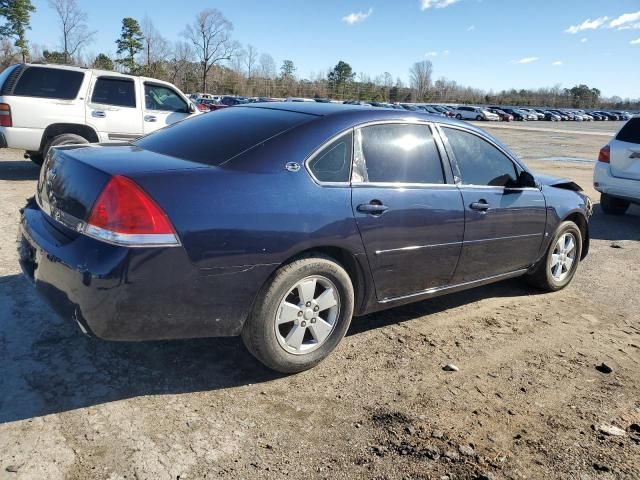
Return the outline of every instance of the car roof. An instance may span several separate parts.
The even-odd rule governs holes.
[[[388,109],[370,106],[355,105],[349,104],[314,103],[306,102],[302,103],[290,102],[271,102],[269,103],[256,103],[239,105],[232,108],[261,108],[300,113],[328,118],[352,117],[353,124],[373,121],[396,120],[416,120],[431,121],[436,123],[456,125],[464,125],[467,129],[481,132],[483,131],[471,124],[454,119],[430,113],[423,110],[412,111],[403,109]]]

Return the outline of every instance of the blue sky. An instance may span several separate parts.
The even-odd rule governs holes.
[[[601,89],[604,94],[640,98],[640,0],[309,0],[219,0],[210,2],[196,0],[77,0],[88,13],[90,28],[98,30],[95,42],[85,51],[114,53],[122,17],[131,16],[140,20],[147,14],[166,38],[174,41],[199,10],[209,7],[218,8],[234,25],[234,38],[243,44],[249,43],[272,55],[279,66],[283,59],[293,59],[299,76],[308,76],[313,72],[326,71],[340,60],[350,63],[355,71],[375,76],[386,71],[406,82],[411,64],[426,58],[434,63],[434,78],[445,76],[461,84],[485,89],[524,88],[560,85],[567,88],[582,82]],[[55,48],[59,42],[55,19],[45,0],[32,0],[37,9],[32,18],[31,41],[47,48]]]

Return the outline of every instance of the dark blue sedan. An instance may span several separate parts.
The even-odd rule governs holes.
[[[271,103],[237,107],[183,121],[129,144],[71,146],[53,149],[42,169],[35,196],[22,211],[19,248],[22,269],[52,306],[88,334],[111,340],[139,340],[241,335],[248,349],[269,367],[286,373],[314,367],[335,348],[347,331],[352,317],[513,277],[525,276],[533,285],[552,292],[568,285],[588,250],[591,201],[571,181],[533,175],[505,146],[475,126],[425,113],[317,103]]]

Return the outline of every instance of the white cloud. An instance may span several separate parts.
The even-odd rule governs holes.
[[[559,60],[558,61],[554,61],[552,64],[552,66],[562,66],[563,64],[563,62]]]
[[[640,11],[633,13],[627,13],[622,15],[610,21],[609,26],[610,28],[614,28],[625,29],[623,28],[619,28],[629,23],[636,22],[640,21]]]
[[[525,57],[518,60],[513,62],[513,63],[520,64],[527,64],[535,62],[539,60],[539,57]]]
[[[640,38],[633,40],[629,43],[632,45],[640,45]]]
[[[617,29],[619,30],[636,30],[640,29],[640,22],[632,24],[622,26]]]
[[[587,37],[583,37],[580,41],[580,43],[586,43],[588,42],[588,38]]]
[[[373,13],[373,9],[371,8],[366,12],[354,12],[342,18],[342,21],[349,25],[353,25],[357,23],[363,22],[365,20]]]
[[[444,50],[443,52],[442,50],[442,55],[444,56],[448,56],[450,53],[450,51],[448,50]]]
[[[426,10],[432,8],[445,8],[459,2],[461,0],[420,0],[421,6],[420,5],[421,10]]]
[[[475,25],[472,25],[468,27],[467,30],[469,32],[474,31],[475,29]]]
[[[430,51],[425,54],[426,57],[434,57],[438,56],[438,52],[434,51]]]
[[[450,52],[449,50],[444,50],[440,52],[436,51],[430,51],[425,54],[425,57],[436,57],[440,55],[443,56],[447,56],[451,53]]]
[[[588,30],[594,30],[599,28],[603,26],[607,21],[610,17],[604,16],[592,20],[588,19],[580,24],[571,26],[566,29],[565,33],[575,34],[581,31]]]

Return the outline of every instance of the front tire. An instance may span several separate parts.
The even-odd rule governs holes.
[[[326,358],[335,348],[347,332],[354,309],[354,291],[350,277],[342,267],[330,258],[319,255],[296,260],[278,269],[258,296],[253,311],[245,323],[242,333],[243,342],[249,351],[266,366],[281,373],[296,373],[313,367]]]
[[[601,198],[600,204],[602,209],[605,214],[612,215],[621,215],[625,214],[630,205],[630,202],[602,193]]]
[[[461,114],[457,114],[455,117],[456,119],[461,120],[462,120],[462,118]]]
[[[526,277],[529,284],[539,289],[550,292],[561,290],[569,284],[574,276],[580,260],[582,251],[582,234],[578,226],[573,221],[564,221],[559,226],[553,238],[545,255]]]
[[[476,116],[476,121],[480,121],[483,120],[483,117],[479,115]]]

